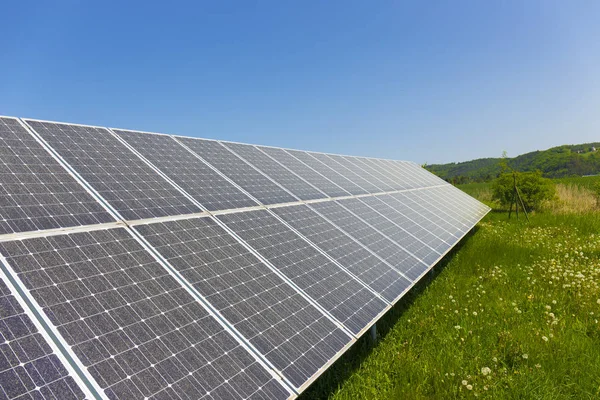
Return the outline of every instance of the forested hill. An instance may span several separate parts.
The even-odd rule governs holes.
[[[555,178],[576,175],[587,175],[600,174],[600,142],[575,145],[565,145],[551,148],[547,150],[530,152],[513,158],[506,158],[506,162],[510,168],[521,172],[540,170],[545,177]],[[485,181],[495,178],[501,170],[501,158],[485,158],[460,163],[438,164],[426,165],[425,168],[446,180],[456,183],[461,183],[481,181]]]

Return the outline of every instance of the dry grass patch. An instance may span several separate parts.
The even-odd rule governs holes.
[[[559,214],[577,213],[580,214],[598,210],[598,206],[597,199],[593,191],[585,187],[574,184],[566,184],[560,183],[556,185],[556,199],[548,202],[544,205],[544,209]]]

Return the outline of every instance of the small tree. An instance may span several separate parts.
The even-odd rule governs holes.
[[[543,178],[540,171],[521,173],[516,172],[510,173],[503,173],[494,181],[492,186],[493,194],[493,199],[498,201],[500,205],[506,207],[510,205],[513,199],[514,189],[514,179],[513,175],[516,176],[516,184],[527,209],[530,210],[538,209],[543,201],[552,199],[555,195],[555,188],[553,182],[549,179]]]

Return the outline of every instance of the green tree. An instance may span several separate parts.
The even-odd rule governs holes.
[[[492,187],[493,195],[493,199],[498,201],[501,205],[506,207],[510,205],[513,199],[514,187],[514,180],[516,177],[516,184],[526,208],[530,210],[538,209],[543,201],[552,199],[555,195],[555,188],[553,182],[549,179],[543,177],[540,171],[520,173],[518,172],[500,174],[498,178],[493,183]]]

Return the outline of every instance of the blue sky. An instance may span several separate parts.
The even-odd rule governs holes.
[[[600,1],[466,1],[456,0],[428,2],[278,1],[204,2],[159,2],[17,1],[4,4],[0,27],[0,114],[161,132],[338,153],[411,160],[432,163],[500,156],[504,149],[511,156],[556,145],[600,141]]]

